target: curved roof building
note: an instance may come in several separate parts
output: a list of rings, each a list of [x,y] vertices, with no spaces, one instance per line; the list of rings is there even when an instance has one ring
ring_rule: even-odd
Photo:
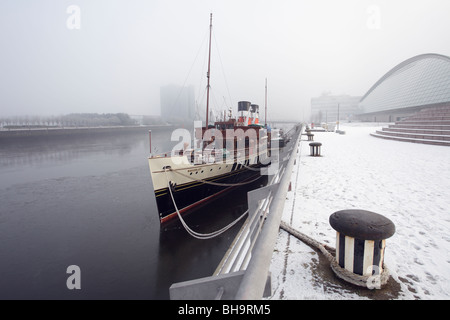
[[[376,121],[394,121],[427,107],[433,107],[450,104],[450,57],[437,54],[423,54],[411,58],[397,65],[377,81],[360,100],[359,107],[362,113],[360,116],[361,120]]]

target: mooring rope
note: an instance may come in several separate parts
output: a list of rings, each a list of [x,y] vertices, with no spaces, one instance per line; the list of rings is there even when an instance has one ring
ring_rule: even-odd
[[[167,168],[164,169],[170,195],[174,206],[177,213],[178,217],[186,231],[193,237],[198,239],[203,240],[211,239],[220,235],[231,228],[232,227],[238,222],[247,214],[249,210],[246,210],[242,215],[232,222],[219,230],[210,233],[206,233],[204,234],[196,232],[189,227],[182,217],[177,206],[171,189],[170,182],[167,176]]]
[[[248,166],[244,164],[242,166],[251,171],[256,171],[254,172],[258,171],[261,171],[261,167],[255,168]]]
[[[297,238],[308,245],[316,248],[322,252],[329,261],[331,265],[332,270],[337,276],[345,281],[355,285],[368,288],[375,283],[379,284],[381,286],[385,285],[389,279],[389,271],[386,265],[383,262],[383,269],[381,273],[382,274],[365,276],[356,274],[340,266],[331,252],[335,252],[335,249],[323,244],[293,228],[283,221],[281,221],[280,228],[284,230]]]
[[[170,168],[165,168],[164,171],[168,170],[190,179],[194,181],[198,181],[207,184],[218,186],[232,187],[233,186],[240,186],[244,185],[249,184],[259,179],[262,176],[257,176],[256,178],[245,182],[237,183],[222,183],[210,181],[198,178],[192,177],[183,173],[179,172],[178,170],[174,170]]]

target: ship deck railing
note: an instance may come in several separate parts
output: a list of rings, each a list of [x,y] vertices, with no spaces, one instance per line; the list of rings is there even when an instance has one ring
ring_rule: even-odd
[[[204,164],[223,163],[228,160],[230,163],[239,162],[244,162],[250,159],[252,154],[256,156],[257,148],[251,147],[241,149],[234,149],[234,155],[230,158],[230,151],[226,149],[218,149],[214,148],[201,150],[202,149],[194,149],[176,150],[169,152],[153,155],[149,158],[169,158],[173,156],[183,156],[185,155],[190,163],[195,165]],[[259,153],[264,152],[268,149],[263,149]]]

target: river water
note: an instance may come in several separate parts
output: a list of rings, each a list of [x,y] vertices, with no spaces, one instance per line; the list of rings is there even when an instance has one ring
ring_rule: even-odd
[[[190,237],[179,223],[160,227],[147,160],[149,152],[148,130],[138,132],[45,139],[31,138],[0,142],[0,299],[168,299],[170,284],[212,275],[239,229],[239,223],[221,236],[211,240],[198,240]],[[208,204],[186,218],[189,225],[198,232],[212,232],[232,221],[247,209],[246,196],[247,189],[237,189],[226,196]],[[160,152],[169,151],[176,142],[170,142],[172,129],[152,129],[152,147]],[[71,274],[67,273],[67,268],[73,265],[80,267],[80,289],[69,290],[66,283]]]

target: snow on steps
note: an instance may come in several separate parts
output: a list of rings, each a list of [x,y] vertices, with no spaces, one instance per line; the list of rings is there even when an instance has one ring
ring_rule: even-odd
[[[439,145],[450,146],[450,141],[436,140],[424,139],[412,138],[408,138],[397,136],[389,136],[382,134],[376,133],[372,133],[369,135],[379,138],[390,140],[394,140],[407,142],[418,143],[426,144]]]
[[[382,131],[378,130],[375,133],[371,133],[372,136],[379,138],[408,142],[450,146],[450,105],[442,107],[424,109],[417,113],[401,121],[382,129]]]

